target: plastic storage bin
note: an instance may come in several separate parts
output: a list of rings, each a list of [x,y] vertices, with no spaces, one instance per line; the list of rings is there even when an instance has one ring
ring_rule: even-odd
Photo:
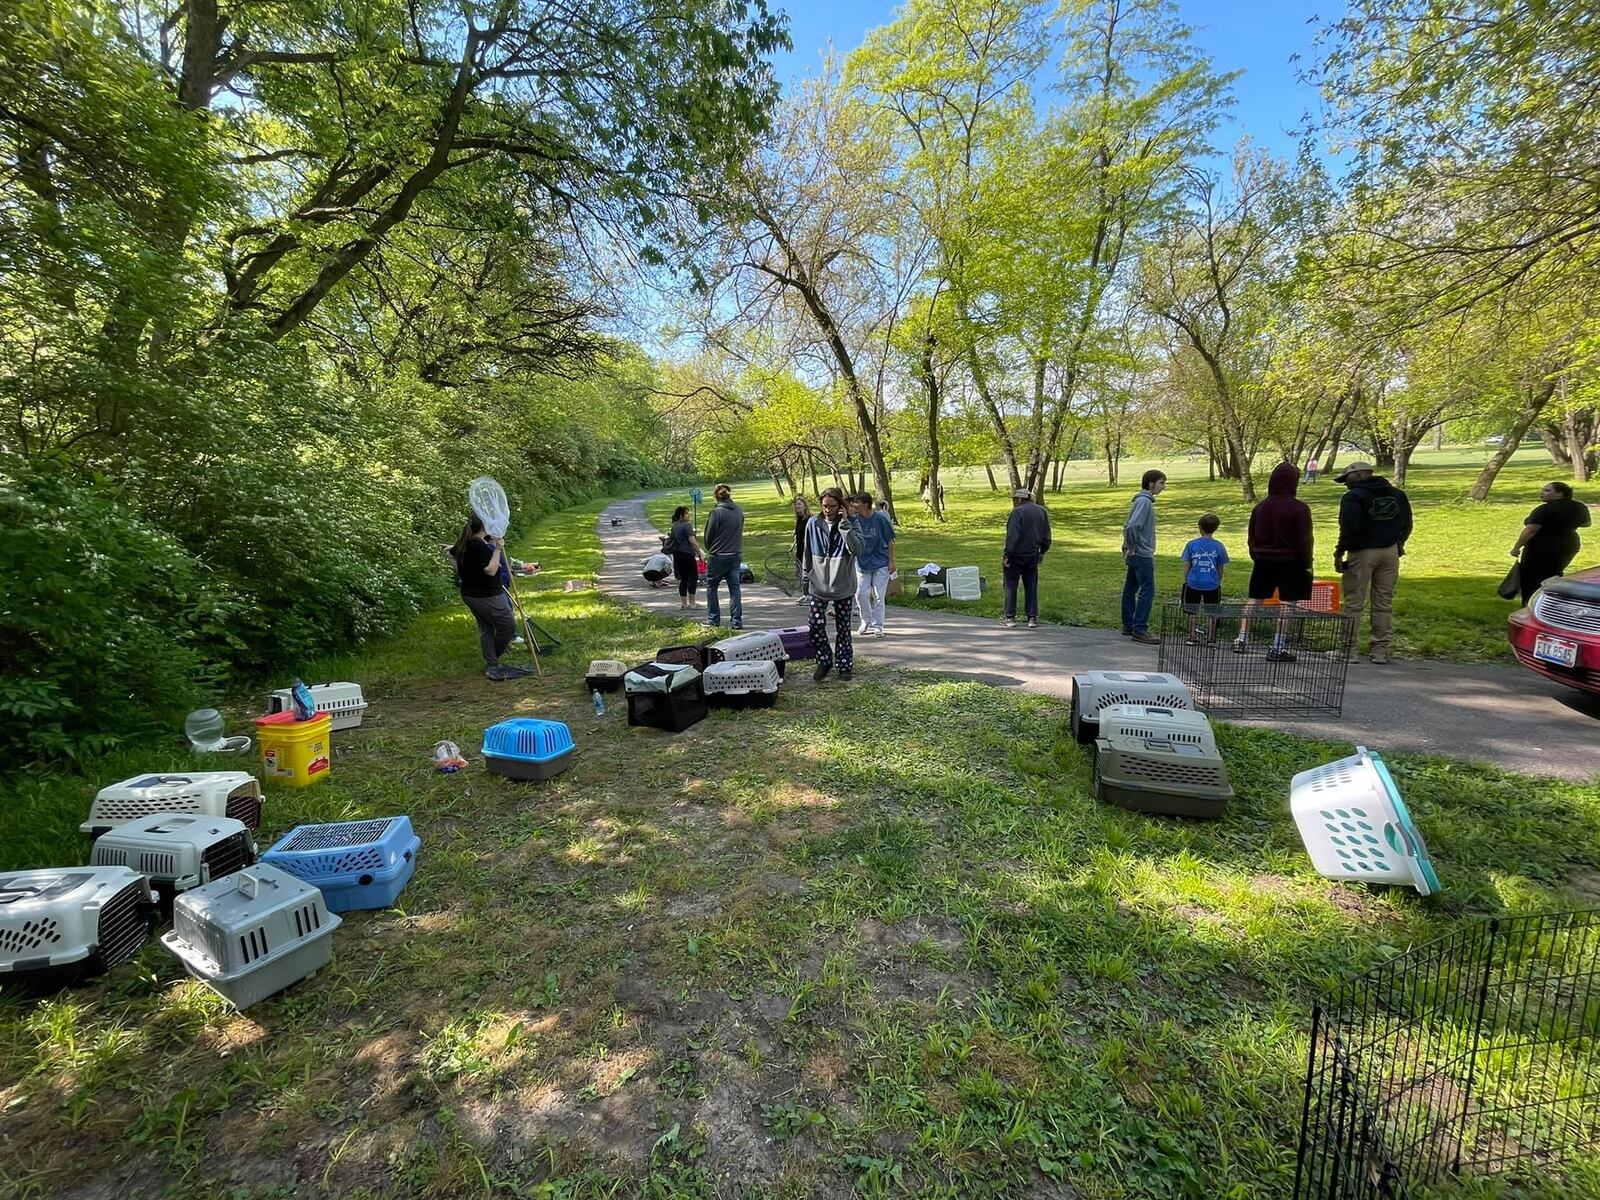
[[[810,660],[815,658],[815,648],[813,644],[809,624],[792,627],[786,627],[775,631],[779,637],[789,660]]]
[[[297,721],[291,711],[284,711],[256,719],[264,774],[270,779],[276,779],[292,787],[307,787],[327,777],[331,766],[331,714],[321,713],[306,721]]]
[[[1175,709],[1193,710],[1195,706],[1189,689],[1176,675],[1162,673],[1120,671],[1090,671],[1072,676],[1070,723],[1075,740],[1085,744],[1095,741],[1099,733],[1099,713],[1112,705],[1140,703]]]
[[[94,837],[129,821],[163,812],[232,817],[251,829],[259,828],[262,809],[261,783],[245,771],[156,774],[138,776],[101,788],[92,802],[88,819],[79,830]]]
[[[482,750],[489,773],[520,780],[543,781],[558,775],[569,767],[575,748],[569,729],[564,723],[533,718],[512,718],[485,729]]]
[[[1422,896],[1440,891],[1440,883],[1423,840],[1385,764],[1378,755],[1359,745],[1353,755],[1294,775],[1290,785],[1291,810],[1314,868],[1326,878],[1413,886]]]
[[[771,707],[777,700],[780,682],[777,663],[770,661],[755,662],[719,662],[708,667],[702,678],[703,690],[708,704],[732,707]]]
[[[1209,719],[1205,714],[1195,711],[1142,704],[1123,704],[1103,708],[1099,715],[1099,737],[1106,738],[1124,737],[1142,739],[1159,739],[1199,746],[1212,753],[1217,751],[1214,733]]]
[[[328,909],[320,889],[266,863],[258,865],[182,894],[174,902],[174,927],[161,940],[187,971],[237,1007],[246,1008],[308,976],[332,960],[332,933],[342,921]]]
[[[331,730],[339,730],[360,726],[363,714],[368,706],[360,685],[352,682],[333,682],[309,685],[316,713],[329,713],[332,719]],[[268,698],[268,713],[292,712],[291,688],[272,691]]]
[[[319,888],[330,912],[390,908],[413,875],[420,843],[407,816],[385,818],[296,827],[261,856],[263,861]]]
[[[1189,742],[1121,735],[1097,739],[1093,771],[1093,788],[1098,799],[1116,806],[1153,815],[1219,818],[1233,794],[1224,762],[1214,746],[1209,748]]]
[[[948,567],[945,572],[946,597],[954,601],[977,601],[981,596],[980,568],[975,566]]]
[[[158,895],[169,904],[174,895],[236,872],[256,862],[256,846],[244,823],[225,817],[159,814],[131,821],[106,832],[93,844],[91,866],[127,866],[147,876]]]
[[[586,688],[591,691],[596,690],[608,693],[619,691],[622,687],[624,677],[628,669],[627,665],[619,660],[591,660],[585,676]]]
[[[16,983],[38,988],[61,987],[105,972],[134,957],[149,937],[156,912],[148,880],[130,868],[119,866],[59,868],[0,873],[0,986]]]
[[[784,666],[788,657],[781,635],[776,631],[753,631],[726,638],[711,644],[708,654],[708,664],[720,662],[746,662],[769,661],[776,663],[780,677],[784,674]]]
[[[667,664],[651,662],[636,667],[624,678],[628,705],[628,722],[630,726],[647,726],[680,733],[704,718],[708,712],[699,670],[687,664]]]

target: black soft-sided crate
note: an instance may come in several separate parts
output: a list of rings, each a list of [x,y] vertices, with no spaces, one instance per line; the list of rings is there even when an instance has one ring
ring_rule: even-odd
[[[630,672],[625,682],[629,726],[646,726],[680,733],[706,717],[708,709],[698,669],[688,664],[667,664],[653,662],[640,665]]]

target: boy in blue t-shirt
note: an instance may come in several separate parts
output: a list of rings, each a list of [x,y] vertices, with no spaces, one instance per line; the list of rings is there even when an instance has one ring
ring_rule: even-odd
[[[1222,579],[1225,567],[1230,560],[1226,547],[1212,536],[1220,525],[1217,515],[1208,512],[1200,517],[1198,524],[1201,536],[1190,540],[1180,553],[1184,568],[1182,602],[1187,606],[1220,604]],[[1196,616],[1190,615],[1188,643],[1198,645],[1199,639],[1196,630]],[[1216,620],[1209,621],[1211,638],[1215,638]]]

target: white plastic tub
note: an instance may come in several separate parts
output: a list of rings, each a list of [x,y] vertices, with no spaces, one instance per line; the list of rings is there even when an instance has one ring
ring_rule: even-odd
[[[1304,844],[1318,873],[1330,879],[1411,886],[1424,896],[1440,891],[1440,883],[1424,843],[1385,764],[1378,755],[1359,745],[1354,755],[1296,774],[1291,781],[1291,810]]]

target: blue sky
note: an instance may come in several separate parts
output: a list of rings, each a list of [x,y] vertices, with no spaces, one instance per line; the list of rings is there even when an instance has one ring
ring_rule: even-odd
[[[1231,122],[1216,132],[1219,149],[1228,150],[1243,132],[1281,158],[1292,155],[1295,147],[1287,132],[1316,101],[1315,92],[1299,82],[1290,56],[1297,53],[1309,60],[1315,28],[1306,23],[1315,12],[1326,18],[1336,17],[1342,7],[1336,1],[1315,6],[1303,0],[1284,0],[1272,4],[1218,0],[1178,0],[1179,15],[1194,29],[1196,43],[1222,71],[1243,69],[1244,74],[1234,85],[1235,102]],[[896,5],[888,0],[771,0],[788,13],[795,51],[776,60],[778,75],[785,82],[819,70],[822,54],[830,39],[841,53],[858,47],[867,31],[892,21]]]

